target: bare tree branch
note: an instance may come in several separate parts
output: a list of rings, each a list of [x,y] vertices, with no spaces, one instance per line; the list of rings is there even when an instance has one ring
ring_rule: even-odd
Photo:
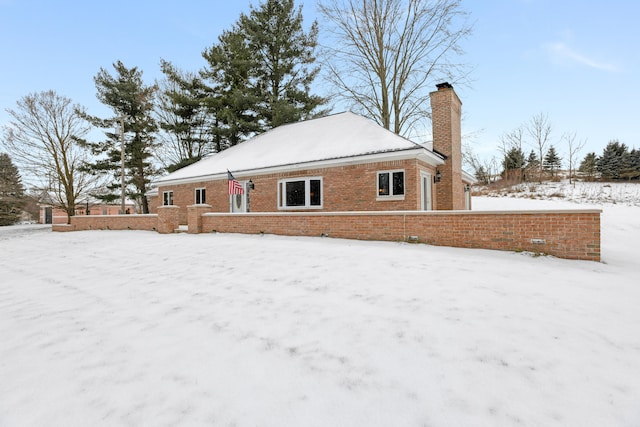
[[[325,0],[318,8],[330,25],[328,31],[333,39],[331,45],[323,47],[328,80],[334,87],[338,98],[347,101],[354,109],[365,113],[384,127],[398,134],[406,135],[415,126],[429,117],[429,88],[436,79],[444,79],[456,83],[467,77],[466,65],[453,62],[453,58],[463,53],[459,43],[471,33],[471,26],[467,21],[467,13],[460,8],[460,0]]]
[[[39,180],[42,189],[47,190],[58,206],[66,211],[69,217],[74,216],[77,198],[93,186],[94,181],[92,176],[80,170],[87,159],[87,151],[79,146],[78,140],[84,137],[89,132],[89,124],[81,117],[84,111],[81,107],[72,104],[71,100],[50,90],[25,96],[17,101],[17,109],[6,109],[11,117],[10,124],[3,127],[3,145],[17,163],[32,176]]]
[[[580,152],[584,147],[587,141],[583,140],[577,141],[577,134],[574,132],[567,132],[562,135],[562,140],[567,144],[567,148],[569,173],[569,183],[571,184],[573,181],[573,177],[575,166],[578,160],[578,156]]]
[[[550,143],[550,139],[552,131],[552,127],[549,121],[548,114],[540,113],[531,118],[525,129],[532,140],[531,144],[536,150],[537,148],[540,161],[539,170],[539,180],[541,180],[543,175],[543,160],[546,155],[547,148]]]

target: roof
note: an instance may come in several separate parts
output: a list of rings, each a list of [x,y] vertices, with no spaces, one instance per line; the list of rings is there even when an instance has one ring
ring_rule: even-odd
[[[275,128],[237,145],[208,157],[159,179],[155,183],[162,184],[214,177],[221,174],[226,178],[227,169],[237,176],[245,173],[276,168],[288,169],[319,162],[342,163],[359,159],[363,161],[363,156],[406,155],[415,156],[419,155],[430,164],[438,165],[443,163],[443,159],[432,151],[414,142],[400,136],[382,127],[369,119],[350,112],[345,112],[324,117],[286,125]]]

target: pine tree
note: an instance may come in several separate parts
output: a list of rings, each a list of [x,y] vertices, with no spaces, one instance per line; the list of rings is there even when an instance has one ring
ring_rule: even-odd
[[[539,165],[540,163],[537,155],[534,150],[531,150],[528,157],[526,161],[524,181],[529,181],[535,177],[539,169]]]
[[[634,149],[625,155],[623,162],[623,167],[621,170],[620,177],[624,179],[630,180],[634,180],[640,178],[640,150]]]
[[[240,142],[251,135],[261,130],[257,113],[258,100],[251,84],[254,65],[254,57],[242,35],[235,27],[233,31],[225,31],[219,38],[217,44],[205,50],[202,54],[207,63],[206,67],[201,71],[201,75],[205,78],[208,85],[204,102],[208,112],[212,134],[214,151],[219,152]]]
[[[24,204],[24,189],[18,169],[13,163],[9,155],[0,152],[0,226],[4,226],[14,224],[18,220]]]
[[[326,101],[319,96],[310,94],[310,88],[319,71],[319,67],[314,66],[315,59],[314,52],[317,45],[318,23],[314,21],[307,33],[303,28],[302,6],[294,7],[294,0],[266,0],[256,9],[252,8],[249,15],[241,14],[237,27],[238,34],[243,37],[252,56],[251,79],[255,95],[259,101],[257,107],[258,118],[262,126],[267,129],[302,120],[313,116],[316,109]]]
[[[212,151],[211,136],[209,130],[207,109],[205,104],[206,94],[206,88],[199,75],[180,71],[167,61],[161,60],[161,69],[166,78],[159,96],[158,114],[160,127],[164,132],[164,141],[161,160],[167,167],[168,172],[172,172],[199,160]]]
[[[553,145],[551,145],[544,158],[543,166],[545,170],[550,171],[552,177],[555,177],[557,172],[561,167],[562,162]]]
[[[616,140],[613,140],[608,143],[604,150],[602,155],[598,160],[597,165],[597,169],[603,179],[621,179],[621,173],[625,166],[625,162],[628,155],[628,149],[626,145]]]
[[[230,53],[240,53],[236,66],[240,68],[241,74],[246,71],[248,75],[246,83],[254,101],[253,111],[257,114],[255,118],[263,130],[306,119],[318,114],[317,109],[326,102],[322,97],[310,93],[311,85],[318,74],[320,68],[314,65],[316,59],[314,54],[318,41],[318,23],[314,21],[307,33],[303,28],[302,6],[295,7],[294,0],[266,0],[256,8],[252,7],[249,15],[242,14],[233,29],[222,37],[225,45],[233,49]]]
[[[591,181],[596,177],[598,159],[595,153],[591,152],[592,153],[588,153],[582,161],[578,169],[579,172],[583,173],[588,181]]]
[[[523,178],[523,174],[525,165],[525,156],[522,150],[517,147],[512,147],[505,155],[503,161],[503,179],[510,180],[516,180],[517,182],[521,182]]]
[[[633,168],[634,172],[634,178],[639,180],[640,176],[640,149],[633,149],[630,153],[630,162]]]
[[[478,182],[487,185],[491,183],[491,177],[489,173],[485,168],[483,165],[479,165],[476,170],[475,172],[475,176]]]
[[[106,140],[98,143],[86,142],[97,155],[107,156],[87,166],[96,173],[112,173],[114,180],[107,188],[112,192],[96,196],[105,201],[114,201],[119,199],[120,195],[117,190],[121,190],[121,133],[115,130],[123,121],[125,138],[124,148],[126,185],[127,195],[136,199],[141,205],[143,214],[149,212],[148,202],[145,195],[152,176],[158,173],[151,163],[151,158],[157,147],[155,136],[157,125],[153,117],[154,102],[157,86],[145,86],[142,80],[142,72],[135,67],[128,68],[120,61],[113,64],[116,72],[115,76],[110,75],[103,67],[94,78],[98,93],[97,97],[105,105],[112,109],[114,116],[103,120],[93,117],[87,117],[93,124],[105,129]]]

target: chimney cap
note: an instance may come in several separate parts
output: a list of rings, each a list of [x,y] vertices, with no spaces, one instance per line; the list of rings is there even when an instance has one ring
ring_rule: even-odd
[[[450,83],[446,82],[444,82],[442,83],[436,84],[436,86],[438,90],[447,89],[452,89],[453,87]]]

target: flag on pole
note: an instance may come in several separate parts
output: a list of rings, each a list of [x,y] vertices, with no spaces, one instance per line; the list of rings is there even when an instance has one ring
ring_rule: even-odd
[[[228,195],[244,194],[244,189],[241,183],[237,181],[230,171],[228,171]]]

